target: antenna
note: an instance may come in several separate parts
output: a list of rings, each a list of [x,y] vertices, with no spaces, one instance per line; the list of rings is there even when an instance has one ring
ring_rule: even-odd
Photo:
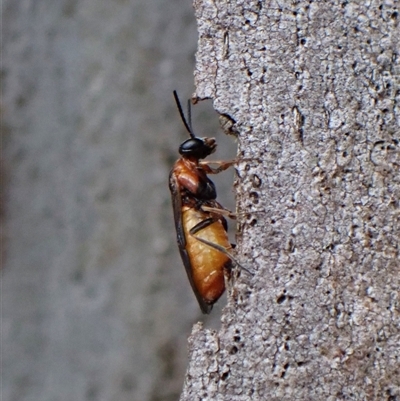
[[[183,112],[176,90],[174,90],[173,93],[178,109],[180,116],[185,127],[189,133],[192,138],[195,138],[195,136],[192,129],[191,122],[191,117],[190,100],[188,100],[188,113],[189,125],[188,123]]]
[[[190,128],[190,132],[194,135],[192,125],[191,107],[191,103],[189,99],[188,98],[187,105],[187,112],[188,120],[188,124]]]

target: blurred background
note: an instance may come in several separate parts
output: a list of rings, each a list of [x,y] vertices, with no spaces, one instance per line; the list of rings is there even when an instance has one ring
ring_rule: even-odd
[[[187,136],[174,103],[172,92],[175,88],[184,102],[194,92],[193,75],[197,33],[191,0],[2,0],[1,114],[2,118],[1,276],[2,401],[72,401],[178,400],[187,364],[187,339],[195,322],[202,319],[206,327],[217,328],[221,310],[226,301],[222,299],[209,318],[203,316],[192,293],[177,250],[168,185],[168,173],[178,155],[177,148]],[[198,136],[216,136],[219,146],[215,159],[232,158],[236,154],[233,139],[223,134],[209,100],[193,107],[193,124]],[[233,210],[232,172],[226,172],[216,179],[221,202]]]

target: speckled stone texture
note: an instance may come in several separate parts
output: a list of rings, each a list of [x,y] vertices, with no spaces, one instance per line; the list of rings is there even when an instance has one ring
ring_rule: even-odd
[[[196,60],[196,98],[213,98],[215,109],[232,122],[239,135],[239,158],[236,183],[238,207],[238,259],[256,272],[253,278],[244,272],[233,280],[228,306],[222,315],[223,325],[219,331],[203,330],[200,324],[194,328],[190,342],[191,357],[181,401],[211,400],[326,401],[400,401],[400,248],[400,34],[398,2],[234,1],[195,0],[200,40]]]

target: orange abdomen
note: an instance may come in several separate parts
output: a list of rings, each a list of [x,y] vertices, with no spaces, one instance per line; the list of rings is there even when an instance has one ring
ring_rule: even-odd
[[[192,208],[184,209],[182,217],[184,230],[186,239],[186,249],[188,253],[192,268],[192,272],[194,284],[197,290],[206,303],[212,304],[217,301],[225,290],[224,273],[224,267],[228,266],[231,262],[229,257],[221,252],[197,240],[194,236],[189,234],[190,230],[199,223],[211,216],[207,213]],[[196,236],[221,246],[228,250],[231,248],[227,234],[221,222],[216,221],[194,234]]]

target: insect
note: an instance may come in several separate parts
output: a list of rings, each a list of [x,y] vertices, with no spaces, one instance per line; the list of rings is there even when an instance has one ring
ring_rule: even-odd
[[[169,187],[171,192],[178,246],[190,283],[203,313],[209,314],[213,305],[223,293],[225,288],[224,270],[231,268],[233,258],[229,252],[232,248],[227,235],[227,222],[223,215],[234,216],[229,211],[219,204],[216,200],[217,195],[214,183],[208,178],[208,174],[216,174],[232,166],[236,161],[205,162],[200,160],[215,152],[217,145],[214,138],[200,138],[195,136],[192,127],[191,118],[190,101],[188,101],[188,119],[186,120],[176,91],[174,91],[175,100],[183,123],[190,136],[179,147],[180,158],[176,161],[170,173],[169,180]],[[212,168],[210,164],[220,165],[216,168]]]

